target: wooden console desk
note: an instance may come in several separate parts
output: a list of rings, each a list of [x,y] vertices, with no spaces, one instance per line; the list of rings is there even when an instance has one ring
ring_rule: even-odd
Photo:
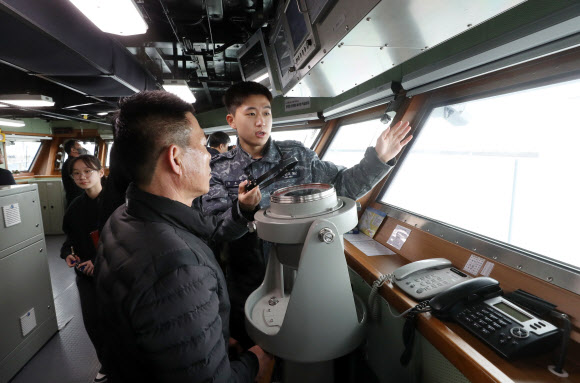
[[[568,352],[568,359],[564,367],[569,374],[568,378],[559,378],[548,371],[547,366],[553,363],[551,359],[552,353],[545,355],[508,361],[499,356],[495,352],[456,323],[443,322],[427,313],[420,315],[417,323],[418,331],[430,342],[473,383],[505,382],[580,383],[580,346],[571,340]],[[345,252],[348,265],[364,279],[370,286],[382,274],[388,274],[409,261],[400,255],[367,256],[345,239]],[[380,288],[380,293],[393,307],[402,312],[418,303],[403,293],[398,287],[386,283]]]

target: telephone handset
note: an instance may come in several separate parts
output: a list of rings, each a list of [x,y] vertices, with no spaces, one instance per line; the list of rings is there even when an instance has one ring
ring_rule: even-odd
[[[432,297],[444,291],[453,286],[470,278],[469,276],[454,268],[449,260],[442,258],[435,258],[417,261],[406,265],[394,271],[393,276],[393,282],[407,294],[417,300],[421,301]]]
[[[541,320],[502,297],[503,293],[497,281],[488,277],[480,277],[465,281],[454,286],[434,297],[428,302],[432,312],[437,318],[452,320],[458,323],[504,357],[509,358],[545,352],[556,346],[560,340],[561,331],[549,322]]]
[[[488,277],[479,277],[462,282],[437,295],[430,300],[429,305],[432,309],[433,314],[440,318],[446,318],[450,316],[452,310],[465,305],[471,304],[501,295],[502,291],[497,281]]]

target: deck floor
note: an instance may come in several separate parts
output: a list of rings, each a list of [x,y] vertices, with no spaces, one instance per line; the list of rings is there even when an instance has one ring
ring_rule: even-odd
[[[100,367],[97,357],[83,324],[78,292],[75,281],[75,274],[59,256],[60,248],[65,238],[63,234],[54,236],[46,236],[47,253],[59,330],[44,346],[13,378],[9,383],[30,383],[34,382],[59,383],[92,383]]]

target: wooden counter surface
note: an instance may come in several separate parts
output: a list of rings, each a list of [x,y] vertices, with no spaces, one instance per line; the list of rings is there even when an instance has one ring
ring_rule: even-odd
[[[529,357],[508,361],[499,356],[490,348],[456,323],[448,322],[443,322],[427,313],[419,315],[417,326],[421,334],[431,343],[473,383],[505,382],[580,383],[580,349],[577,343],[571,341],[568,352],[568,359],[564,368],[570,375],[566,378],[559,378],[548,371],[547,366],[553,364],[552,353],[535,357]],[[409,261],[399,255],[367,256],[345,239],[345,252],[348,265],[364,279],[370,285],[383,274],[388,274]],[[418,303],[403,293],[398,287],[386,283],[380,288],[380,293],[393,307],[402,312]]]

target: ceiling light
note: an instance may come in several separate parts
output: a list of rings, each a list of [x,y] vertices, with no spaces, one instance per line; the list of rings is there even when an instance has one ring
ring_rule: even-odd
[[[100,29],[104,32],[124,36],[142,34],[146,33],[148,27],[143,19],[139,10],[133,0],[70,0],[78,9]]]
[[[91,103],[87,103],[74,105],[64,107],[61,109],[72,109],[84,106],[94,105],[95,103],[93,102],[89,102]]]
[[[0,118],[0,126],[19,127],[24,127],[25,125],[25,123],[24,122],[20,120],[16,120],[6,119]]]
[[[0,107],[9,107],[6,105],[2,104],[2,102],[9,104],[25,107],[47,107],[54,106],[55,103],[51,97],[41,95],[19,94],[12,94],[10,95],[0,95]]]
[[[10,134],[6,134],[5,136],[6,140],[13,141],[11,142],[18,141],[32,141],[37,142],[40,140],[52,140],[52,137],[48,136],[36,136],[22,135]]]
[[[176,95],[186,102],[192,104],[196,102],[196,99],[194,95],[191,91],[186,81],[184,80],[165,80],[163,86],[166,91],[172,93]]]

